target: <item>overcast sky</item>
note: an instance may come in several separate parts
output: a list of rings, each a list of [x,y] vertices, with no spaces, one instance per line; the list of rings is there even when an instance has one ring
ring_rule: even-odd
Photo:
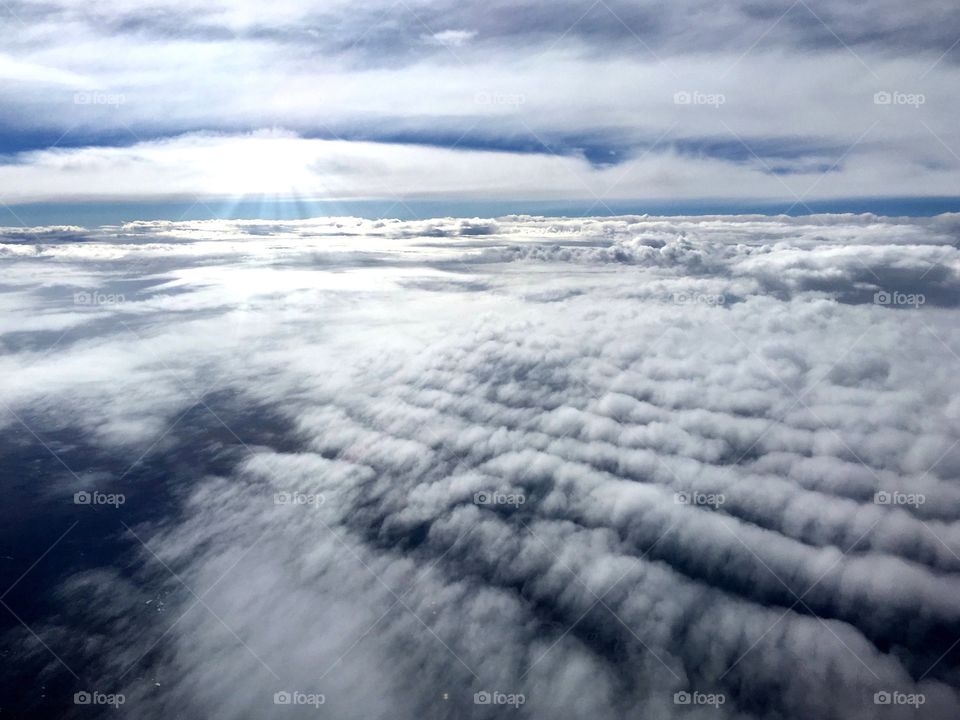
[[[955,195],[960,184],[960,128],[956,127],[960,15],[951,0],[836,2],[817,0],[712,3],[694,0],[667,3],[575,0],[466,3],[449,0],[274,2],[8,0],[1,5],[0,78],[0,201],[8,204],[38,199],[188,196],[292,195],[315,198],[759,198],[804,199],[863,196]]]

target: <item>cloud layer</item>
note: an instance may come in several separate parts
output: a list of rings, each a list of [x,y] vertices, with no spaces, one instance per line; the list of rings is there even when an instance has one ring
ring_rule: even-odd
[[[830,198],[875,195],[956,195],[959,149],[956,96],[959,27],[946,2],[930,0],[905,7],[886,1],[863,6],[823,2],[713,3],[690,0],[665,7],[627,2],[455,3],[444,0],[391,3],[208,3],[178,1],[89,3],[14,1],[3,8],[18,31],[0,42],[0,145],[4,203],[72,195],[149,197],[195,191],[193,175],[207,173],[199,193],[295,193],[313,197],[430,196],[514,197]],[[296,151],[257,154],[247,135],[274,131],[300,138]],[[226,142],[232,159],[210,168],[210,154]],[[410,185],[403,170],[409,166],[427,168]],[[235,167],[247,152],[246,174]],[[37,178],[24,184],[20,172]]]
[[[135,501],[162,486],[173,501],[138,522],[115,510],[124,563],[87,563],[58,583],[58,612],[30,626],[92,688],[126,694],[124,710],[138,717],[316,716],[315,708],[274,706],[277,691],[322,694],[331,717],[500,717],[508,698],[524,696],[517,717],[624,717],[861,718],[917,716],[896,698],[923,697],[922,717],[953,717],[958,709],[960,555],[960,399],[956,394],[960,218],[890,219],[864,216],[563,219],[525,217],[405,222],[341,218],[296,222],[135,223],[96,230],[62,227],[1,230],[5,282],[0,390],[6,434],[26,423],[43,439],[75,431],[77,443],[52,447],[69,468],[48,481],[50,497],[66,497],[90,482]],[[61,672],[55,659],[23,629],[14,632],[23,662],[41,663],[41,679]],[[113,479],[76,463],[94,452],[131,462],[145,474]]]

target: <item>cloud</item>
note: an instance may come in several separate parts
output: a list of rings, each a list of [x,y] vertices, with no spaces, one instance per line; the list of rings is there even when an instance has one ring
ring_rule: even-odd
[[[473,39],[477,35],[476,31],[458,30],[447,30],[434,33],[430,36],[431,40],[445,46],[459,47]]]
[[[587,199],[600,209],[608,208],[613,196],[677,200],[685,198],[780,198],[802,211],[812,202],[809,190],[816,188],[817,196],[878,197],[898,190],[889,180],[904,169],[903,161],[874,156],[848,160],[845,170],[822,175],[816,170],[799,170],[771,184],[771,175],[764,162],[731,165],[719,159],[690,156],[669,147],[638,155],[614,166],[593,164],[584,154],[452,149],[407,142],[392,143],[304,138],[288,132],[260,131],[246,134],[193,133],[118,147],[89,146],[21,152],[12,163],[0,164],[0,183],[9,189],[3,200],[15,214],[17,204],[31,202],[151,199],[224,200],[231,202],[264,196],[308,200],[384,199],[401,202],[412,199]],[[922,172],[905,192],[908,196],[935,195],[944,183],[960,182],[960,169],[945,167]]]
[[[958,217],[805,216],[550,218],[516,216],[486,219],[143,222],[101,229],[4,230],[0,256],[18,282],[6,289],[0,400],[44,437],[70,429],[77,439],[56,449],[69,467],[91,457],[130,458],[135,476],[111,481],[133,507],[161,485],[170,497],[130,525],[119,529],[121,559],[74,568],[60,579],[56,611],[30,625],[85,681],[123,693],[138,717],[270,715],[277,691],[324,694],[324,711],[335,717],[497,717],[504,707],[474,703],[475,692],[524,696],[517,717],[707,716],[764,718],[913,716],[911,705],[876,706],[875,693],[923,694],[923,717],[953,717],[957,711],[956,652],[960,494],[952,481],[960,467],[957,369]],[[13,631],[24,667],[52,678],[55,661],[23,631]],[[717,707],[677,705],[674,694],[723,696]],[[80,486],[59,466],[67,493]]]
[[[208,160],[185,139],[198,132],[234,136],[277,129],[302,137],[358,144],[333,162],[333,168],[367,180],[360,195],[381,197],[365,142],[389,158],[396,143],[423,147],[427,167],[435,147],[450,149],[448,164],[461,172],[443,174],[445,196],[461,194],[462,179],[483,178],[489,171],[481,151],[497,151],[500,163],[523,162],[516,154],[567,158],[573,172],[543,170],[516,187],[514,197],[554,197],[558,174],[579,197],[724,197],[728,194],[802,199],[956,193],[959,138],[956,126],[957,25],[950,20],[931,24],[927,18],[952,16],[939,1],[906,8],[885,2],[868,9],[816,2],[803,5],[734,3],[721,8],[694,0],[653,12],[634,3],[608,2],[585,10],[577,3],[487,3],[481,8],[443,0],[398,4],[376,2],[361,8],[338,2],[314,6],[161,1],[150,5],[113,1],[94,10],[75,2],[9,4],[21,31],[0,45],[4,67],[18,79],[0,89],[0,152],[7,164],[31,164],[39,159],[30,153],[70,148],[109,155],[117,148],[161,142],[171,164],[201,165]],[[47,166],[50,185],[69,184],[69,172]],[[588,175],[613,165],[622,171],[597,184]],[[283,168],[296,180],[308,171],[311,153],[306,162]],[[468,184],[475,197],[497,196],[482,182]],[[226,192],[225,182],[204,187],[204,193]],[[191,58],[195,72],[182,72],[184,56]],[[162,180],[148,192],[163,196]]]

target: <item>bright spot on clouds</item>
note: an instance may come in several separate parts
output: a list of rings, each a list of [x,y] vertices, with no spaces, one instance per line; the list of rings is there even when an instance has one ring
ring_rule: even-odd
[[[458,30],[447,30],[436,33],[431,36],[432,40],[443,45],[458,47],[468,42],[478,34],[474,31]]]

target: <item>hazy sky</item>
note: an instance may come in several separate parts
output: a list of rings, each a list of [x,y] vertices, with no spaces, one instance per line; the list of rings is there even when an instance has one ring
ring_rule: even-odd
[[[960,184],[960,129],[956,126],[960,16],[951,0],[844,2],[817,0],[713,3],[697,0],[663,3],[590,0],[457,2],[453,0],[273,2],[11,0],[0,5],[0,202],[11,203],[41,199],[277,194],[321,198],[777,198],[793,200],[853,196],[955,195]]]

